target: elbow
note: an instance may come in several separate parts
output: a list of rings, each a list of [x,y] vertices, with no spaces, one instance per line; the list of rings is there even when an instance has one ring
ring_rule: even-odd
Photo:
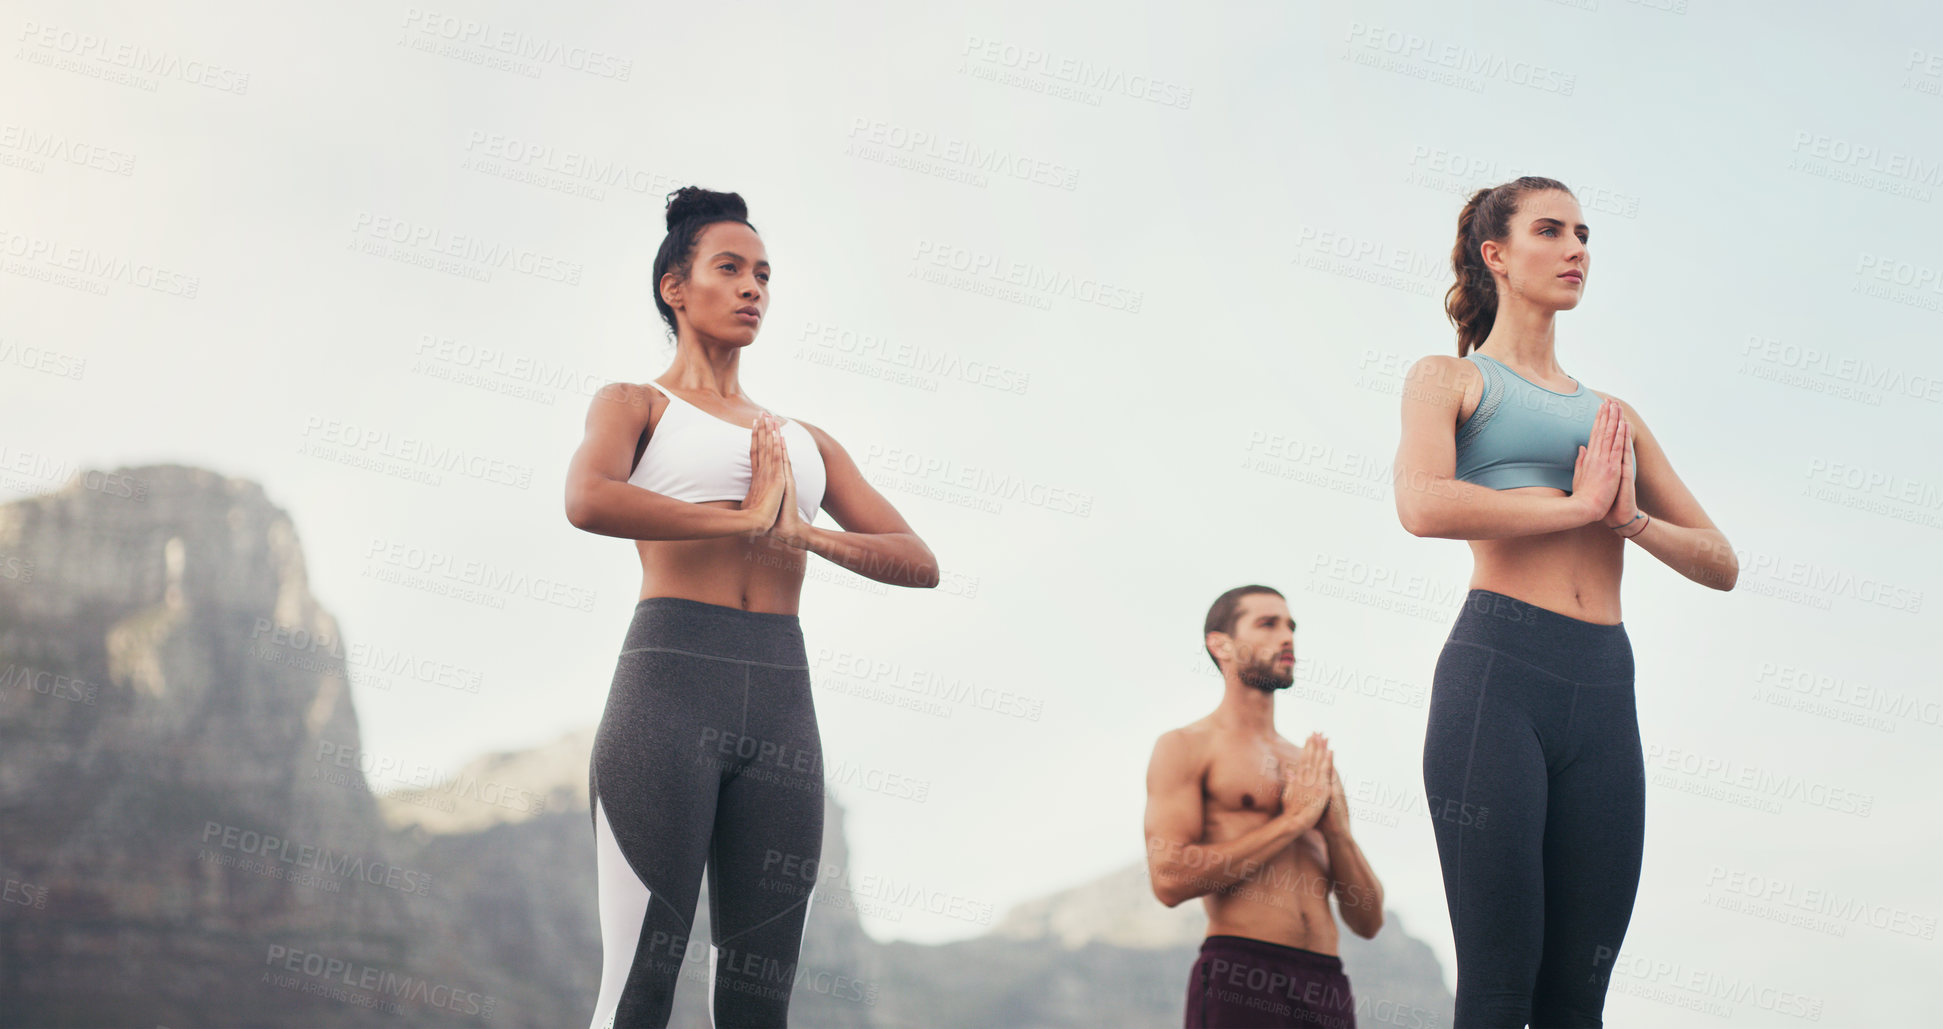
[[[1364,924],[1353,927],[1359,936],[1365,939],[1373,939],[1380,931],[1385,921],[1379,908],[1366,919]]]
[[[1154,870],[1150,872],[1150,888],[1155,897],[1164,907],[1174,908],[1187,899],[1182,890],[1168,878],[1164,871]]]
[[[568,492],[565,504],[565,512],[568,522],[576,528],[585,531],[595,531],[594,526],[597,520],[597,507],[584,489],[573,489]]]
[[[1427,514],[1419,503],[1407,503],[1399,496],[1397,508],[1399,520],[1405,531],[1416,537],[1423,538],[1433,535]]]

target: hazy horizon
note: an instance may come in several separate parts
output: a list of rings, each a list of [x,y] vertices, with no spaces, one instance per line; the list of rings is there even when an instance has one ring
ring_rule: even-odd
[[[1359,838],[1396,909],[1454,975],[1448,920],[1419,768],[1431,671],[1469,579],[1467,547],[1402,531],[1389,488],[1403,368],[1456,345],[1440,304],[1464,192],[1532,172],[1572,185],[1593,231],[1585,300],[1556,323],[1564,372],[1632,403],[1742,561],[1734,592],[1705,589],[1630,546],[1623,595],[1649,772],[1645,871],[1606,1013],[1612,1024],[1906,1024],[1943,1013],[1924,989],[1943,890],[1920,864],[1943,839],[1929,787],[1943,761],[1935,592],[1943,588],[1943,356],[1943,266],[1932,231],[1943,225],[1943,14],[1914,3],[1847,11],[1684,0],[1578,0],[1493,9],[1412,3],[1224,8],[1219,20],[1164,7],[905,9],[848,20],[777,4],[741,13],[370,7],[224,16],[46,3],[18,11],[0,83],[25,102],[0,123],[0,177],[19,202],[0,230],[0,390],[15,418],[0,451],[0,502],[55,488],[74,469],[182,462],[257,481],[296,522],[315,594],[351,642],[454,670],[478,690],[352,667],[366,750],[450,770],[487,751],[538,746],[598,720],[641,577],[631,545],[566,523],[563,478],[595,387],[658,377],[673,354],[646,288],[668,191],[690,182],[743,193],[775,268],[768,323],[739,368],[750,397],[831,432],[938,555],[946,580],[929,592],[874,585],[813,557],[801,608],[831,789],[848,810],[853,874],[913,881],[935,906],[861,912],[875,937],[933,942],[976,936],[1011,905],[1139,860],[1146,760],[1155,736],[1212,710],[1221,692],[1198,631],[1213,597],[1242,582],[1276,586],[1297,618],[1298,683],[1277,701],[1282,735],[1331,734]],[[547,586],[444,595],[467,567]]]

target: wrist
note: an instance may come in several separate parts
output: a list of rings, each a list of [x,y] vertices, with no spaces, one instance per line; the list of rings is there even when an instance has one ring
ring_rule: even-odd
[[[1626,521],[1618,523],[1607,523],[1607,527],[1622,538],[1630,538],[1645,530],[1646,526],[1651,523],[1651,516],[1642,511],[1636,511],[1634,516]]]
[[[1320,824],[1316,817],[1305,817],[1303,813],[1298,810],[1285,809],[1279,817],[1284,835],[1296,837]]]
[[[778,534],[777,538],[790,547],[801,550],[806,550],[810,549],[812,533],[817,532],[816,527],[800,524],[792,530]]]

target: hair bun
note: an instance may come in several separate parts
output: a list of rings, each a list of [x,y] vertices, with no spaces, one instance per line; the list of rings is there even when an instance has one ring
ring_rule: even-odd
[[[666,212],[668,230],[672,232],[679,223],[692,218],[746,220],[748,215],[746,203],[737,193],[712,191],[698,186],[684,186],[669,195]]]

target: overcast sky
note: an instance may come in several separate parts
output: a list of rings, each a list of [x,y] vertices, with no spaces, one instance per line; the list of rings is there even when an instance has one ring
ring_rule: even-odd
[[[10,6],[0,122],[0,376],[8,499],[56,487],[71,470],[178,461],[257,481],[296,520],[315,593],[353,642],[477,676],[477,693],[355,666],[355,697],[370,753],[450,768],[483,751],[542,743],[597,721],[641,578],[632,547],[566,523],[561,484],[595,386],[658,377],[671,357],[648,287],[666,191],[690,182],[743,193],[775,267],[769,321],[741,368],[756,401],[829,430],[930,544],[946,577],[932,592],[881,588],[814,558],[802,603],[827,766],[849,818],[853,874],[909,883],[948,912],[1005,907],[1140,858],[1144,767],[1155,735],[1206,713],[1221,693],[1197,631],[1214,596],[1247,581],[1280,587],[1298,621],[1298,684],[1277,702],[1282,734],[1330,733],[1363,844],[1406,926],[1452,964],[1447,913],[1420,782],[1425,694],[1471,568],[1466,546],[1404,533],[1389,490],[1401,371],[1421,354],[1456,352],[1440,303],[1462,193],[1531,172],[1577,189],[1593,235],[1586,300],[1557,323],[1563,370],[1634,405],[1742,560],[1735,592],[1706,590],[1630,547],[1623,596],[1651,780],[1643,884],[1607,1010],[1614,1025],[1909,1024],[1939,1016],[1936,778],[1943,746],[1937,610],[1943,603],[1943,360],[1934,345],[1943,322],[1943,18],[1931,4],[1777,5],[1693,0],[1222,6],[1218,21],[1172,4],[981,4],[977,12],[659,5],[653,16],[489,3],[199,11],[139,4]],[[987,926],[916,904],[864,910],[879,938],[952,940]],[[447,591],[464,567],[547,587]],[[458,472],[427,465],[436,447],[466,456]]]

